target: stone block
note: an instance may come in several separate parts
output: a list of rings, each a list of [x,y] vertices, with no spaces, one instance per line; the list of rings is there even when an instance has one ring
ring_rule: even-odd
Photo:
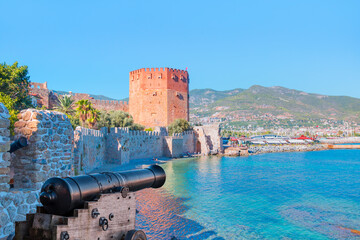
[[[13,221],[16,215],[16,211],[17,211],[16,207],[12,205],[11,205],[6,208],[6,209],[9,217],[11,221]]]
[[[40,122],[38,121],[31,121],[27,123],[27,127],[32,128],[35,132],[37,128],[37,127]]]
[[[27,121],[31,119],[31,111],[25,111],[22,115],[22,119],[25,121]]]
[[[1,119],[0,122],[0,128],[8,128],[10,124],[10,120],[8,119]]]
[[[20,131],[20,133],[26,136],[28,136],[32,134],[33,132],[33,130],[29,128],[24,127],[26,128],[21,128]]]
[[[3,232],[4,235],[9,235],[15,231],[15,228],[13,224],[9,224],[5,226]]]
[[[43,118],[42,114],[38,112],[34,112],[32,115],[32,119],[42,120]]]
[[[27,122],[22,120],[18,120],[20,121],[15,122],[14,127],[17,128],[22,128],[26,126]]]
[[[9,167],[3,168],[0,167],[0,175],[6,175],[10,172],[10,168]]]
[[[9,183],[10,179],[10,176],[6,175],[1,175],[0,178],[0,183]]]
[[[18,214],[24,215],[28,212],[29,208],[27,204],[22,203],[22,204],[18,206],[17,213]]]
[[[0,152],[8,152],[6,151],[10,150],[10,142],[0,142]]]
[[[10,222],[10,218],[6,210],[7,209],[1,208],[0,213],[0,226],[5,226]]]
[[[54,134],[52,137],[52,141],[56,142],[59,141],[60,141],[60,136],[58,134]]]
[[[28,204],[32,204],[37,202],[37,197],[36,193],[29,193],[28,198],[27,196],[26,201]]]
[[[43,151],[47,149],[48,147],[46,143],[44,142],[37,142],[36,145],[36,149],[40,151]]]
[[[0,185],[0,192],[8,192],[10,188],[10,185],[7,183],[3,183],[1,184]]]
[[[52,123],[49,121],[45,121],[47,122],[42,122],[42,124],[43,128],[51,128],[52,127]]]
[[[10,161],[11,157],[11,154],[9,152],[5,152],[4,154],[3,152],[2,159],[5,161]]]

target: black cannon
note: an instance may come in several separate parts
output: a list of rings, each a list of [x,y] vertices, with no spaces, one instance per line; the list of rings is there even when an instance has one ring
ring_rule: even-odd
[[[27,140],[25,137],[20,137],[20,138],[16,140],[12,143],[11,142],[10,149],[8,152],[12,153],[19,149],[27,146],[28,145]]]
[[[14,240],[23,239],[63,240],[76,239],[82,240],[91,239],[111,239],[134,240],[146,240],[146,234],[141,230],[135,230],[136,206],[135,195],[134,191],[140,190],[146,188],[158,188],[164,185],[166,178],[165,171],[159,166],[153,165],[145,169],[120,172],[107,172],[73,177],[61,178],[54,177],[47,180],[43,185],[41,190],[40,199],[43,206],[37,208],[37,213],[27,214],[26,221],[16,222]]]
[[[159,188],[165,183],[166,177],[164,170],[159,165],[153,165],[145,169],[120,172],[107,172],[73,177],[61,178],[56,177],[48,179],[41,188],[40,201],[48,213],[59,215],[68,215],[73,209],[82,207],[85,201],[91,201],[97,198],[101,194],[115,192],[120,192],[125,196],[130,191],[132,192],[146,188]]]

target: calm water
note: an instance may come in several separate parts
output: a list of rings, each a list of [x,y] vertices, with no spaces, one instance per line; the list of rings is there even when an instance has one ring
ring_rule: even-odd
[[[350,229],[360,230],[360,150],[333,150],[328,151],[297,153],[278,153],[236,158],[226,157],[210,157],[175,160],[162,165],[167,173],[167,181],[164,187],[160,189],[148,189],[138,192],[137,199],[139,212],[137,216],[137,228],[145,231],[150,239],[171,239],[172,235],[180,239],[211,239],[215,240],[232,239],[360,239],[360,235],[352,234]]]

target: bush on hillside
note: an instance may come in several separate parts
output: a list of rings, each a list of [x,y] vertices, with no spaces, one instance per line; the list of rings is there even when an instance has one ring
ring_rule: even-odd
[[[132,116],[128,113],[121,111],[108,111],[110,112],[105,111],[101,111],[100,114],[100,118],[97,124],[98,129],[99,128],[106,127],[110,128],[115,127],[127,127],[131,130],[144,130],[144,127],[138,124],[134,123]]]

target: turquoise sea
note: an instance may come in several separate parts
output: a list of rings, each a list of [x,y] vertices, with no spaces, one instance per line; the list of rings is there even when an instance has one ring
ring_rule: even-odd
[[[232,239],[360,239],[360,150],[330,150],[315,152],[280,153],[265,154],[246,157],[208,157],[173,160],[161,165],[165,169],[167,176],[166,184],[161,189],[145,189],[137,193],[137,228],[145,231],[149,239],[157,240],[162,239],[209,239],[215,240]]]

